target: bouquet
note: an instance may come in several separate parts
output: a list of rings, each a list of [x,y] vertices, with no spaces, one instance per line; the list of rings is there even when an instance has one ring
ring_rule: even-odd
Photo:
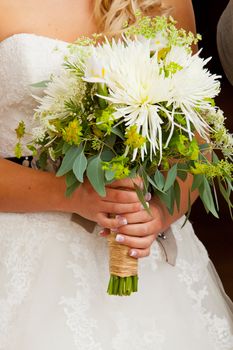
[[[144,199],[144,193],[150,189],[164,202],[171,215],[176,206],[179,211],[180,201],[180,180],[184,182],[188,174],[193,174],[193,183],[188,194],[198,188],[203,203],[207,211],[218,217],[217,186],[231,209],[230,195],[232,188],[232,161],[233,139],[225,128],[223,112],[215,106],[213,98],[220,92],[220,84],[216,75],[212,75],[205,67],[209,59],[203,59],[197,54],[192,55],[191,46],[197,43],[200,37],[176,28],[173,18],[160,17],[150,18],[138,14],[136,25],[124,28],[124,33],[117,39],[109,39],[97,34],[91,38],[82,38],[70,45],[60,74],[41,84],[45,86],[44,97],[38,99],[38,106],[35,112],[35,126],[31,131],[31,142],[28,146],[32,153],[38,157],[39,166],[45,169],[48,159],[53,162],[61,161],[56,176],[65,176],[67,186],[66,195],[70,196],[84,180],[84,175],[88,178],[93,187],[101,196],[105,196],[105,186],[115,180],[127,177],[134,179],[137,174],[143,179],[144,191],[135,185],[135,190],[145,209],[149,210]],[[129,295],[137,290],[138,281],[137,270],[137,260],[128,256],[125,247],[115,242],[115,233],[111,232],[109,240],[110,254],[110,280],[107,292],[112,295]],[[25,132],[25,126],[22,121],[16,130],[19,140],[16,146],[16,155],[21,156],[21,139]],[[208,154],[212,154],[210,161]]]

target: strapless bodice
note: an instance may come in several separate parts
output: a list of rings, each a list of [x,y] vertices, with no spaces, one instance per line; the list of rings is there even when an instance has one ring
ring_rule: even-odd
[[[40,81],[48,80],[51,74],[57,74],[61,68],[63,59],[68,43],[58,40],[42,36],[31,34],[16,34],[0,42],[0,157],[7,157],[14,156],[14,148],[17,142],[15,133],[15,129],[19,121],[23,119],[29,131],[32,125],[34,109],[37,103],[33,95],[41,95],[40,89],[32,87],[31,85]],[[30,154],[25,146],[24,151],[24,155]]]

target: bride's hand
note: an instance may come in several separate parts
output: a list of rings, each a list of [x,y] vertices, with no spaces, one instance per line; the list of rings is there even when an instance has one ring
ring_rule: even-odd
[[[65,200],[66,201],[65,205],[68,206],[65,211],[75,212],[84,217],[92,221],[96,222],[102,227],[113,229],[127,224],[128,217],[127,215],[140,212],[142,208],[142,206],[136,194],[132,180],[127,179],[116,181],[106,187],[106,196],[102,197],[98,195],[91,185],[87,178],[84,183],[78,188],[70,198]],[[133,180],[139,186],[141,186],[141,179],[139,178]],[[125,213],[124,217],[121,216]]]
[[[128,224],[120,227],[117,230],[116,240],[121,244],[125,245],[129,247],[129,255],[135,258],[140,258],[148,256],[150,253],[150,248],[155,239],[157,238],[158,234],[162,232],[164,228],[164,216],[159,204],[152,200],[150,203],[150,214],[144,209],[134,213],[130,213],[124,214]],[[108,235],[108,230],[104,229],[101,233],[102,237]],[[149,196],[145,199],[149,200]]]

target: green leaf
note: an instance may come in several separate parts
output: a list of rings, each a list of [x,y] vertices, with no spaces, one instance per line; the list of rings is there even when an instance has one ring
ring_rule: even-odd
[[[106,145],[107,145],[111,148],[113,148],[114,145],[116,141],[116,135],[112,133],[113,134],[108,135],[105,139],[105,141],[104,141]]]
[[[176,179],[177,173],[177,164],[176,164],[168,171],[165,184],[163,189],[165,193],[171,186],[173,186],[174,183]]]
[[[45,81],[41,81],[33,84],[30,84],[31,87],[40,88],[46,88],[48,84],[49,83],[52,81],[48,80],[43,80]]]
[[[106,170],[105,173],[105,177],[108,182],[114,180],[115,176],[115,172],[110,170]]]
[[[101,156],[102,161],[108,162],[112,160],[113,159],[115,155],[114,154],[110,149],[106,148],[102,151]]]
[[[149,175],[147,177],[148,182],[151,184],[154,189],[154,190],[158,191],[162,193],[164,193],[162,189],[158,188],[154,181],[151,179]]]
[[[87,167],[87,160],[86,155],[85,157],[83,150],[76,158],[73,165],[73,171],[75,175],[76,178],[81,182],[83,182],[83,176],[85,171]]]
[[[72,171],[71,171],[67,173],[66,176],[66,184],[67,188],[70,187],[76,183],[77,181],[76,177]]]
[[[165,181],[165,179],[162,173],[157,169],[154,176],[154,181],[156,186],[159,190],[163,190]]]
[[[175,192],[173,187],[172,187],[165,193],[158,192],[157,194],[158,196],[166,206],[170,214],[172,215],[174,211],[175,196]]]
[[[112,133],[116,135],[123,140],[124,140],[124,136],[122,132],[121,132],[119,128],[115,127],[112,127],[111,130]]]
[[[48,155],[46,151],[45,151],[41,153],[39,158],[38,161],[38,165],[40,169],[45,170],[45,169],[47,165],[47,163]]]
[[[82,149],[82,145],[78,146],[80,147],[74,146],[72,146],[67,152],[57,173],[56,176],[62,176],[64,175],[72,169],[73,167],[74,162],[78,155],[81,153]]]
[[[176,180],[174,184],[175,201],[176,203],[177,209],[179,212],[180,208],[180,204],[181,192],[179,182]]]
[[[201,200],[202,200],[204,204],[207,209],[208,210],[217,218],[219,217],[216,211],[215,205],[212,194],[210,186],[206,178],[204,178],[203,183],[200,187],[201,190],[199,191],[200,193]]]
[[[216,164],[217,163],[219,162],[219,159],[216,153],[214,151],[212,154],[212,163]]]
[[[149,184],[148,177],[148,176],[144,168],[145,167],[140,167],[139,171],[139,175],[140,175],[143,181],[143,185],[144,193],[147,193],[148,191]]]
[[[62,154],[66,154],[71,147],[71,145],[69,145],[69,144],[65,142],[63,145],[62,150]]]
[[[185,181],[187,177],[188,173],[188,165],[183,163],[179,163],[178,165],[177,163],[177,176],[183,181]]]
[[[193,181],[191,191],[193,191],[198,188],[199,190],[199,188],[202,184],[204,179],[204,175],[202,174],[197,174],[193,176]]]
[[[218,183],[220,191],[222,195],[226,201],[229,208],[230,215],[233,221],[233,216],[232,212],[233,204],[231,202],[229,188],[228,186],[227,191],[221,182],[221,180],[218,176]]]
[[[65,195],[66,197],[70,197],[80,185],[81,183],[77,181],[75,183],[66,189]]]
[[[102,168],[102,161],[99,155],[98,156],[92,157],[92,159],[88,162],[87,169],[87,176],[90,182],[95,190],[100,196],[104,196],[106,195],[105,186],[105,181],[104,171]]]
[[[134,187],[138,197],[145,210],[146,210],[148,214],[152,216],[151,212],[145,199],[144,194],[141,188],[135,183],[134,182]]]

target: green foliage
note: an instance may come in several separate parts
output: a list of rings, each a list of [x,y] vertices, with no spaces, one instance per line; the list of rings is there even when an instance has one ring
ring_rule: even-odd
[[[99,195],[103,197],[106,195],[105,184],[105,178],[104,171],[102,168],[102,161],[99,155],[97,156],[95,156],[88,161],[87,170],[87,176],[90,182],[95,190]]]

